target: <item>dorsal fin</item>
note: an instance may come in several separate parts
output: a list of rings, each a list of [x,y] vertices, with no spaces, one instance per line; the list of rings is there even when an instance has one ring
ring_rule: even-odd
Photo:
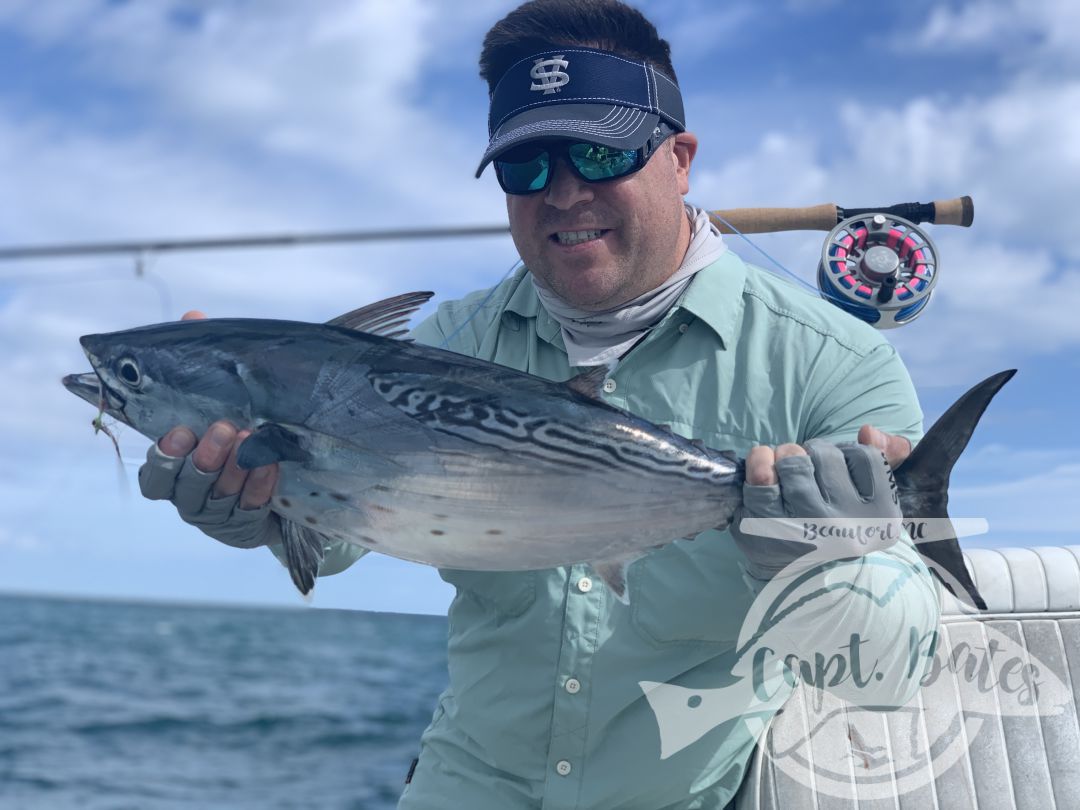
[[[353,310],[328,321],[328,325],[337,326],[389,338],[398,338],[406,334],[407,330],[401,328],[407,323],[410,316],[420,307],[433,297],[433,291],[407,293],[385,299]]]

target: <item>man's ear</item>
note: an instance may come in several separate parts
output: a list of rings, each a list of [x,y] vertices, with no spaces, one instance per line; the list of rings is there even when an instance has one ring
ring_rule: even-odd
[[[688,132],[675,133],[673,138],[672,155],[675,166],[679,187],[680,194],[685,195],[689,192],[689,177],[691,165],[697,151],[698,143],[696,136]]]

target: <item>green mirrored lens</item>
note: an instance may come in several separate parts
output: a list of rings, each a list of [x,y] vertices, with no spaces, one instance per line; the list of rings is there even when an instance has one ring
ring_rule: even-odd
[[[575,167],[585,179],[594,181],[619,177],[629,173],[637,167],[638,150],[620,150],[600,145],[584,143],[575,143],[569,147],[568,154]]]
[[[526,193],[540,190],[546,186],[550,164],[550,159],[547,152],[541,152],[519,162],[495,161],[496,169],[502,182],[504,189],[511,193]]]

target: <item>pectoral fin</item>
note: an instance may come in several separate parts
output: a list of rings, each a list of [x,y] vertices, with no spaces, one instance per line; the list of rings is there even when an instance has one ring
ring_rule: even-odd
[[[365,475],[372,479],[400,474],[401,465],[385,455],[343,439],[302,426],[283,423],[264,423],[242,442],[237,453],[237,465],[243,469],[283,462],[294,462],[309,470],[330,471],[345,471],[357,476]]]
[[[285,461],[297,462],[303,464],[311,460],[311,453],[304,448],[302,435],[290,426],[276,423],[266,423],[258,428],[241,443],[237,455],[237,465],[244,470]]]

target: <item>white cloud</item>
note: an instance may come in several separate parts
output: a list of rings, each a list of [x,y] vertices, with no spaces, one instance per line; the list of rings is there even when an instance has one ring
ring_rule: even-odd
[[[842,114],[854,164],[869,180],[890,188],[908,190],[913,195],[970,193],[976,202],[976,234],[982,234],[980,242],[1006,240],[1023,246],[1036,244],[1062,255],[1080,259],[1080,245],[1061,224],[1063,218],[1080,213],[1074,191],[1080,184],[1080,78],[1064,77],[1054,83],[1017,83],[987,98],[947,99],[915,98],[900,106],[847,105]]]
[[[680,64],[709,54],[715,51],[717,44],[735,35],[762,13],[759,7],[752,3],[736,2],[715,3],[710,0],[685,1],[653,10],[645,8],[645,13],[650,16],[661,34],[671,45],[675,69],[678,74]]]
[[[837,130],[827,134],[766,132],[755,150],[719,162],[704,155],[693,176],[691,199],[702,201],[738,201],[743,205],[799,205],[830,200],[844,204],[939,199],[970,193],[975,201],[975,225],[969,229],[926,226],[940,249],[943,271],[927,315],[890,335],[922,384],[947,383],[964,374],[995,370],[1027,356],[1080,346],[1080,244],[1067,224],[1080,216],[1075,190],[1080,187],[1080,80],[1067,75],[1039,83],[1017,82],[986,97],[957,99],[914,97],[901,104],[851,103],[842,108]],[[808,282],[814,284],[822,234],[756,236],[754,240]],[[964,346],[964,352],[943,353],[922,351],[928,341],[937,346]],[[730,240],[745,258],[768,267],[768,261]]]
[[[468,172],[482,145],[482,116],[475,130],[476,144],[426,104],[419,84],[426,58],[448,38],[446,18],[468,21],[475,12],[408,0],[399,4],[336,2],[309,9],[286,3],[216,5],[193,26],[177,26],[165,4],[66,3],[62,11],[31,3],[0,6],[0,25],[68,58],[94,92],[125,87],[136,95],[119,103],[101,103],[88,120],[62,105],[27,107],[0,94],[0,203],[5,212],[0,238],[9,244],[301,231],[406,223],[503,222],[506,216],[491,177],[476,183]],[[149,256],[150,277],[139,280],[128,257],[3,264],[0,277],[11,279],[0,292],[0,337],[6,349],[0,368],[10,387],[5,415],[34,434],[61,441],[84,428],[91,410],[59,387],[61,375],[86,368],[75,338],[82,334],[124,328],[199,308],[213,314],[321,320],[386,295],[433,287],[443,296],[497,280],[511,260],[508,238],[452,244],[433,242],[306,249]],[[484,96],[474,68],[476,42],[455,69]]]
[[[474,69],[475,43],[458,71],[475,90],[476,127],[460,133],[423,103],[422,69],[445,36],[440,31],[451,17],[460,24],[475,14],[415,0],[394,3],[337,1],[308,7],[280,1],[260,4],[220,4],[196,16],[194,24],[178,25],[170,5],[149,3],[75,3],[62,15],[39,4],[19,4],[0,13],[0,23],[63,52],[80,68],[88,87],[127,91],[154,128],[152,144],[119,143],[98,167],[133,175],[150,157],[218,151],[219,157],[239,165],[237,173],[282,169],[295,177],[295,165],[273,166],[274,160],[305,161],[310,172],[344,172],[363,194],[351,204],[381,213],[388,207],[433,213],[487,206],[478,184],[468,182],[467,169],[482,149],[484,89]],[[105,106],[96,112],[107,125],[109,144],[130,125],[122,108]],[[171,173],[169,179],[148,174],[147,187],[163,190],[185,179],[184,173]],[[237,187],[236,182],[203,185],[208,198]],[[93,152],[92,143],[57,143],[81,156]],[[279,193],[266,195],[283,207],[290,194],[279,185]],[[116,160],[126,151],[133,161]],[[193,179],[207,179],[201,171]]]
[[[1075,496],[1080,489],[1080,465],[1074,461],[1047,468],[1024,469],[1003,480],[975,486],[954,487],[950,489],[950,513],[956,516],[989,518],[991,532],[1019,537],[1055,533],[1076,538],[1076,528],[1080,523],[1080,504]],[[1028,542],[1037,542],[1033,536]]]
[[[769,205],[786,206],[805,205],[807,200],[823,199],[829,192],[830,175],[827,167],[822,166],[815,141],[807,136],[797,136],[776,132],[763,133],[759,146],[753,152],[728,159],[718,166],[714,161],[708,166],[702,166],[695,171],[692,180],[691,198],[702,200],[739,200],[741,206]]]
[[[986,50],[1022,62],[1060,58],[1076,64],[1075,36],[1080,27],[1080,7],[1072,0],[977,0],[957,5],[939,6],[932,9],[923,28],[913,37],[905,37],[897,41],[896,47],[909,50],[914,46],[925,49]]]

